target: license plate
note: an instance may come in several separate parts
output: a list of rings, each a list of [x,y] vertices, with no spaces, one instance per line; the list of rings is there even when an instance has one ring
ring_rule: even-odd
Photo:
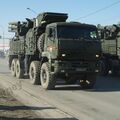
[[[76,71],[86,71],[88,69],[84,68],[76,68]]]

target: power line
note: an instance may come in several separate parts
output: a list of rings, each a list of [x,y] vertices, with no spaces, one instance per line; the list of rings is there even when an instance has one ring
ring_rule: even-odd
[[[115,5],[120,3],[120,0],[118,1],[117,1],[109,5],[97,10],[86,15],[78,18],[75,20],[86,18],[93,15],[105,10],[110,8]]]

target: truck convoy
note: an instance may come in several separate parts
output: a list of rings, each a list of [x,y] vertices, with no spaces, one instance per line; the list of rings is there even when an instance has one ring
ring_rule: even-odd
[[[102,51],[103,53],[101,63],[101,73],[102,75],[106,75],[110,72],[108,71],[111,71],[113,75],[117,75],[120,70],[120,24],[113,24],[115,25],[104,26],[98,25],[98,31],[101,39],[102,45]]]
[[[97,28],[93,25],[83,24],[76,22],[67,22],[68,15],[63,13],[57,13],[46,12],[39,14],[36,18],[30,19],[26,18],[26,22],[17,22],[9,23],[9,31],[15,33],[15,35],[10,41],[9,67],[11,70],[12,75],[22,79],[25,75],[29,75],[30,81],[33,84],[40,84],[45,89],[54,89],[55,87],[57,78],[61,78],[65,80],[67,84],[75,84],[79,79],[80,86],[85,89],[93,87],[96,81],[96,76],[99,71],[99,67],[98,62],[100,58],[101,54],[101,45],[98,36]]]

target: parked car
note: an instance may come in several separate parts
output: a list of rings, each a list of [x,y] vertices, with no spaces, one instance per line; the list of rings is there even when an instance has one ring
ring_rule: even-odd
[[[4,51],[0,51],[0,58],[5,58],[5,54]]]

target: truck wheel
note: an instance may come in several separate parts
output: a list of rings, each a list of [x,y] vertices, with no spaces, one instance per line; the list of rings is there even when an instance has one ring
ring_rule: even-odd
[[[42,53],[44,46],[45,33],[43,33],[39,38],[37,44],[38,49],[40,53]]]
[[[17,59],[13,59],[11,65],[11,72],[12,76],[14,76],[15,78],[16,74],[16,63]]]
[[[23,78],[24,74],[24,70],[23,70],[21,62],[18,60],[16,62],[16,76],[18,79]]]
[[[106,60],[101,60],[100,63],[100,75],[105,76],[109,73],[109,68]]]
[[[8,64],[9,66],[9,70],[11,70],[12,58],[9,54]]]
[[[80,85],[82,89],[92,89],[94,86],[96,82],[96,75],[88,75],[90,76],[86,76],[83,80],[80,80]]]
[[[40,62],[38,61],[34,61],[32,62],[31,62],[29,70],[30,83],[34,85],[36,85],[40,84]]]
[[[55,77],[55,75],[52,75],[50,70],[49,63],[47,62],[45,63],[43,63],[41,67],[40,78],[41,76],[41,84],[44,89],[49,90],[56,88],[55,87],[56,82]]]

